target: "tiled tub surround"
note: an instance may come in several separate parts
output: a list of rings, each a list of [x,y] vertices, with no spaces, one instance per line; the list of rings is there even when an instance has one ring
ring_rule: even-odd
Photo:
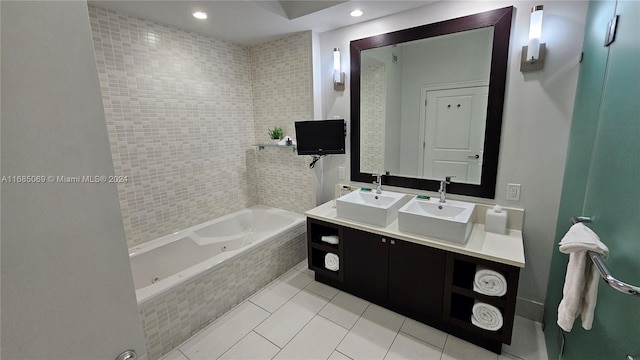
[[[247,174],[248,163],[255,160],[246,154],[254,139],[251,80],[248,49],[223,41],[95,7],[89,5],[89,11],[98,71],[114,166],[116,175],[128,176],[128,182],[117,184],[128,247],[140,244],[243,208],[257,204],[253,178]]]
[[[184,282],[171,287],[168,293],[162,292],[157,295],[148,295],[145,300],[138,303],[139,311],[150,359],[155,360],[167,353],[227,311],[285,272],[306,257],[306,226],[303,215],[288,213],[296,218],[295,222],[283,231],[269,236],[262,241],[256,241],[243,251],[239,249],[233,257],[219,261],[213,260],[214,265]],[[187,234],[180,232],[178,238],[184,238]],[[226,257],[225,252],[218,256]],[[192,230],[193,235],[198,232]]]
[[[307,32],[247,48],[209,37],[95,7],[89,5],[89,10],[98,70],[112,154],[116,175],[128,177],[128,182],[117,185],[128,247],[132,247],[174,232],[235,211],[258,204],[270,205],[301,213],[315,206],[313,173],[308,169],[305,157],[290,159],[294,155],[278,151],[257,153],[252,144],[268,140],[265,129],[281,125],[289,135],[293,135],[293,121],[313,119],[312,90],[311,33]],[[296,174],[295,180],[282,185],[282,177]],[[277,159],[282,163],[276,174],[270,164]]]

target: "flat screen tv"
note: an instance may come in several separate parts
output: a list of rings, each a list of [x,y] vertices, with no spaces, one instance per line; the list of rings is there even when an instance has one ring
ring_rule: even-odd
[[[299,121],[295,123],[296,138],[298,155],[318,155],[341,154],[345,154],[345,124],[344,119],[339,119],[335,120]]]

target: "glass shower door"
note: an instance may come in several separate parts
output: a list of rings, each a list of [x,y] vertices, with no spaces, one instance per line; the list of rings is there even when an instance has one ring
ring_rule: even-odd
[[[588,226],[597,233],[611,251],[606,262],[614,276],[623,281],[640,286],[640,28],[640,1],[604,1],[590,3],[588,22],[585,34],[585,63],[581,68],[572,127],[556,238],[560,239],[569,226],[569,216],[590,216],[593,220]],[[578,318],[571,332],[561,334],[556,324],[558,302],[562,295],[562,287],[566,266],[566,256],[554,253],[545,311],[545,331],[550,359],[623,359],[640,354],[640,297],[621,293],[604,282],[600,282],[593,326],[588,332],[582,329]],[[607,22],[615,14],[619,15],[615,42],[605,49],[603,42]]]

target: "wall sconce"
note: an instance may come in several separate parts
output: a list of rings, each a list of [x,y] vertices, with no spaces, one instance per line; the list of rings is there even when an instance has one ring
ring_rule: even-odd
[[[543,15],[543,5],[539,5],[531,8],[529,34],[529,41],[527,46],[523,46],[521,58],[521,72],[527,72],[541,70],[544,65],[544,61],[546,53],[546,48],[545,43],[540,43]]]
[[[334,91],[345,91],[345,73],[341,71],[341,67],[340,52],[339,48],[334,48],[333,55],[333,75]]]

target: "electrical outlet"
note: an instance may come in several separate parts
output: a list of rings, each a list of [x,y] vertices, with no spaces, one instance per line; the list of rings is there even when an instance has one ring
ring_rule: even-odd
[[[519,184],[507,184],[507,189],[506,200],[519,201],[520,197],[520,189],[521,185]]]
[[[345,171],[345,167],[339,167],[338,170],[338,175],[339,179],[344,180],[346,176]]]

